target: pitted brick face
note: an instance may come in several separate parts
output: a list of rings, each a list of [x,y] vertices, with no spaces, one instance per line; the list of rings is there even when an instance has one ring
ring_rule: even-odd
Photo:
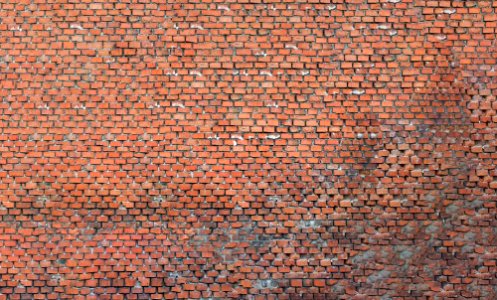
[[[482,299],[497,299],[497,43],[497,1],[382,0],[282,1],[0,1],[0,299]]]

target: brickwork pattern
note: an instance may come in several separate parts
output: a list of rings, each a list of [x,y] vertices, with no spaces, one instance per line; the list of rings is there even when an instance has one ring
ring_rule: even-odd
[[[497,299],[497,137],[497,1],[399,0],[224,0],[129,0],[125,1],[37,0],[0,0],[0,299]]]

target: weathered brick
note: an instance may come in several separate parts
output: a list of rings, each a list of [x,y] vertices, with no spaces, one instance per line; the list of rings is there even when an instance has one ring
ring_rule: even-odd
[[[496,49],[497,7],[493,1],[402,0],[292,1],[148,1],[108,2],[0,1],[0,299],[329,299],[496,298],[497,157],[496,152],[497,116]]]

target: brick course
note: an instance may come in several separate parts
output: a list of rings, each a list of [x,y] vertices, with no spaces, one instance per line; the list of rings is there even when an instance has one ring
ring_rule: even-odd
[[[135,1],[50,1],[0,1],[0,299],[497,299],[497,70],[497,1],[351,0],[263,1],[259,0]]]

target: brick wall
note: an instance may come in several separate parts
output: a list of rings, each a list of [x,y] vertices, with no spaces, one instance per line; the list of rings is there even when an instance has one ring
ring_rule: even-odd
[[[199,1],[158,1],[0,0],[0,299],[401,299],[497,299],[497,141],[497,30],[497,1],[353,0],[267,1],[263,0]]]

